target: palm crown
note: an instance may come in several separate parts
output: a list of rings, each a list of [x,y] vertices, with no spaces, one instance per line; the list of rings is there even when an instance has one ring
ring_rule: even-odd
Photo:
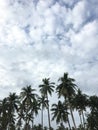
[[[43,84],[39,85],[40,90],[41,94],[45,96],[45,98],[48,94],[48,92],[50,96],[54,90],[54,83],[49,81],[50,79],[51,78],[46,78],[42,80],[43,82]]]
[[[75,79],[71,78],[68,77],[68,73],[64,73],[64,76],[58,79],[60,80],[57,80],[61,83],[57,86],[56,90],[60,98],[61,94],[62,95],[66,98],[67,96],[69,98],[73,95],[75,95],[76,85],[75,83],[74,85]]]

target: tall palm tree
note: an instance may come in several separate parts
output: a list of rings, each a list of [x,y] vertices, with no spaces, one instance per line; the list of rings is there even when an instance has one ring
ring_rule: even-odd
[[[83,124],[85,129],[85,121],[83,110],[84,111],[86,111],[86,106],[87,108],[88,101],[87,97],[88,97],[85,93],[84,95],[80,89],[78,89],[77,94],[75,96],[72,100],[72,102],[71,102],[73,107],[76,108],[76,111],[77,109],[80,117],[81,126],[83,126]],[[82,116],[82,117],[81,118],[81,116]]]
[[[98,109],[98,96],[94,95],[92,96],[90,96],[88,102],[88,106],[89,106],[91,111],[93,111],[97,109]]]
[[[76,79],[70,78],[68,77],[68,73],[64,73],[63,77],[59,78],[59,80],[57,80],[61,83],[57,86],[56,90],[60,98],[61,95],[62,97],[63,95],[64,99],[68,101],[69,107],[69,108],[73,122],[75,128],[76,130],[76,125],[73,114],[72,109],[71,102],[70,104],[71,97],[72,99],[75,95],[76,91],[76,84],[74,84],[75,80]]]
[[[25,126],[27,129],[28,130],[29,128],[29,124],[31,120],[32,124],[33,124],[34,115],[33,114],[33,110],[32,112],[33,108],[34,101],[35,103],[37,99],[37,94],[33,92],[35,92],[35,89],[32,89],[30,84],[29,86],[27,86],[23,88],[22,87],[22,92],[20,94],[20,98],[23,110],[22,111],[23,116],[24,114],[23,118],[25,122]]]
[[[8,97],[3,99],[0,104],[0,119],[1,129],[11,129],[9,130],[13,129],[14,130],[15,128],[15,116],[16,118],[15,112],[17,112],[18,106],[17,108],[18,104],[18,95],[17,97],[16,93],[10,93]]]
[[[8,101],[8,129],[13,129],[14,130],[15,128],[15,119],[16,121],[15,116],[16,118],[15,112],[19,111],[18,110],[18,106],[19,100],[17,99],[19,99],[17,95],[15,94],[17,93],[10,93],[7,99]]]
[[[38,99],[36,99],[36,101],[35,99],[31,105],[31,109],[30,107],[31,111],[31,115],[33,115],[33,119],[34,117],[38,115],[38,111],[40,110],[40,105],[38,101]],[[32,127],[33,129],[34,119],[32,121]]]
[[[95,96],[90,96],[89,99],[88,105],[90,109],[90,113],[87,115],[87,121],[89,130],[98,130],[98,96],[94,95]]]
[[[0,129],[2,130],[6,130],[7,129],[8,121],[8,104],[9,106],[7,98],[4,98],[4,99],[0,101]]]
[[[49,102],[48,95],[52,95],[53,90],[54,92],[54,87],[55,87],[53,82],[52,81],[51,83],[49,78],[46,78],[42,80],[43,84],[39,85],[40,90],[41,94],[47,101],[47,105],[48,117],[49,126],[49,130],[51,129],[50,116],[49,106]]]
[[[25,115],[24,114],[25,106],[20,102],[19,101],[18,107],[18,111],[17,115],[18,113],[17,121],[17,125],[16,126],[17,130],[21,130],[22,128],[21,129],[24,118]]]
[[[51,112],[52,110],[52,116],[53,114],[52,120],[56,119],[56,123],[58,124],[59,123],[63,125],[63,122],[67,123],[65,122],[67,122],[69,126],[70,130],[71,129],[68,117],[68,113],[69,114],[67,110],[67,105],[66,107],[65,103],[62,103],[59,99],[58,104],[53,104],[52,107]]]
[[[41,120],[42,130],[43,128],[43,112],[44,108],[47,108],[47,101],[43,95],[40,96],[42,97],[38,97],[38,101],[40,106],[41,106]]]

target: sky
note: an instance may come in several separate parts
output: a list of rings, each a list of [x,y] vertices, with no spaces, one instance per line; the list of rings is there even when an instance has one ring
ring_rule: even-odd
[[[90,95],[97,94],[98,88],[98,0],[0,0],[0,100],[4,97],[10,93],[8,92],[14,92],[19,93],[22,87],[26,86],[26,85],[30,84],[38,90],[38,86],[41,82],[42,79],[46,77],[46,78],[50,77],[51,81],[57,82],[58,78],[63,76],[63,72],[68,72],[70,77],[74,78],[76,81],[76,83],[82,91]]]

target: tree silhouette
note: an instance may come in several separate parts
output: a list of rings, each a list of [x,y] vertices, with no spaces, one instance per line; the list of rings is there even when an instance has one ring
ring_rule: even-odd
[[[63,96],[65,98],[65,102],[67,99],[70,110],[71,115],[75,129],[76,129],[76,125],[72,110],[72,107],[70,102],[71,98],[73,98],[75,96],[76,92],[76,84],[74,84],[75,80],[76,79],[70,78],[68,77],[68,73],[64,73],[63,77],[59,78],[59,80],[60,84],[57,86],[56,90],[60,98],[60,96]]]
[[[33,126],[34,113],[33,112],[37,113],[37,110],[34,109],[35,106],[32,105],[36,102],[37,94],[33,93],[35,92],[35,89],[32,89],[31,86],[27,86],[23,88],[22,89],[22,93],[21,91],[20,96],[21,104],[22,104],[20,108],[21,108],[23,109],[19,111],[22,111],[23,117],[24,122],[25,120],[25,128],[28,130],[29,130],[29,123],[31,122]]]
[[[46,78],[42,80],[43,84],[39,85],[40,90],[41,94],[47,101],[47,107],[48,115],[49,129],[51,129],[50,116],[49,106],[49,102],[48,95],[52,95],[53,90],[54,92],[54,87],[55,87],[53,82],[48,81],[51,79],[47,78]]]
[[[53,114],[52,120],[56,119],[56,123],[58,124],[59,123],[63,125],[63,122],[67,123],[65,122],[67,122],[69,126],[70,130],[71,128],[69,123],[68,114],[69,114],[67,110],[67,107],[65,103],[62,103],[59,99],[58,104],[53,104],[52,107],[51,112],[52,110],[52,116]]]

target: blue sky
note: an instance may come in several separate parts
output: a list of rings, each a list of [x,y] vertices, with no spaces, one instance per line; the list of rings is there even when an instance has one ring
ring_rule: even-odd
[[[0,0],[0,99],[4,97],[10,93],[8,92],[15,92],[19,93],[21,88],[29,84],[38,89],[37,85],[41,83],[42,78],[50,77],[52,81],[57,81],[58,78],[62,76],[64,72],[68,72],[71,77],[75,78],[78,86],[86,93],[91,95],[93,94],[97,94],[98,88],[98,1],[96,0],[47,0],[49,1],[43,0]]]

